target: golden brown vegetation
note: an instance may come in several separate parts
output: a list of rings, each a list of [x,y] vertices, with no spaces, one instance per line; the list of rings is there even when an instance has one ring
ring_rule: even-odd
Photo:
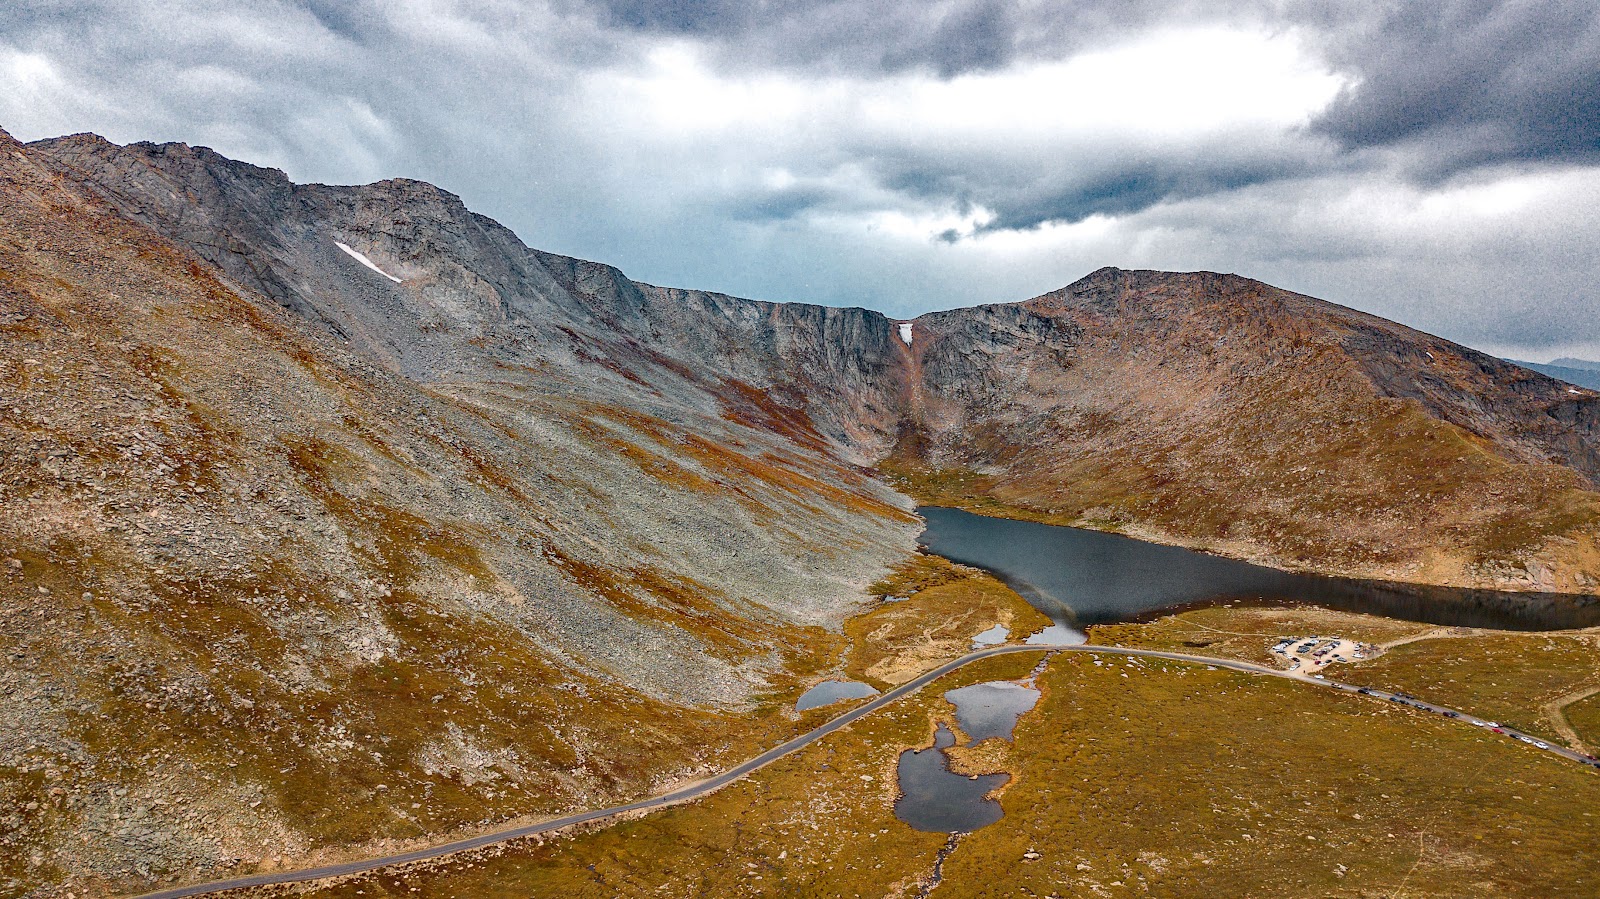
[[[1013,591],[984,572],[956,564],[937,556],[918,554],[902,564],[870,590],[874,595],[904,597],[903,601],[885,603],[846,622],[844,632],[852,644],[845,668],[852,677],[880,686],[902,683],[941,663],[971,651],[973,637],[997,624],[1007,626],[1012,641],[1018,641],[1052,623]]]
[[[1434,415],[1418,400],[1382,395],[1331,330],[1308,345],[1277,345],[1293,322],[1257,309],[1245,323],[1228,319],[1230,306],[1167,298],[1166,317],[1189,325],[1116,318],[1084,325],[1112,330],[1075,347],[1063,369],[1021,352],[1010,358],[1031,401],[972,404],[960,434],[913,434],[882,467],[895,483],[920,501],[1009,517],[1123,532],[1285,568],[1417,582],[1587,592],[1600,588],[1600,495],[1580,472],[1519,448],[1518,439],[1482,434]],[[1445,377],[1466,396],[1485,389],[1469,360],[1455,358],[1441,343],[1424,379]],[[1132,359],[1116,348],[1119,338],[1150,345]],[[1218,326],[1228,329],[1228,348],[1210,346]]]
[[[966,753],[976,767],[1011,764],[1013,777],[1001,796],[1006,818],[961,840],[944,863],[940,895],[976,897],[1028,895],[1363,895],[1453,896],[1475,894],[1540,896],[1593,891],[1600,858],[1600,779],[1590,770],[1455,722],[1372,700],[1204,666],[1067,653],[1056,655],[1040,681],[1045,697],[1017,728],[1015,752]],[[934,722],[951,718],[940,692],[963,684],[1019,676],[1036,660],[1023,655],[974,666],[709,798],[595,831],[322,887],[311,893],[327,897],[448,895],[470,899],[552,894],[583,896],[679,895],[914,896],[929,875],[944,838],[916,833],[893,818],[889,780],[899,750],[927,744]]]
[[[1383,651],[1373,658],[1326,668],[1326,676],[1357,685],[1404,692],[1561,742],[1561,734],[1545,709],[1554,700],[1589,686],[1600,686],[1600,632],[1594,630],[1541,633],[1439,627],[1365,615],[1312,608],[1211,608],[1164,616],[1147,624],[1094,625],[1089,638],[1095,642],[1207,654],[1284,668],[1284,661],[1267,650],[1281,637],[1335,636],[1373,644]]]

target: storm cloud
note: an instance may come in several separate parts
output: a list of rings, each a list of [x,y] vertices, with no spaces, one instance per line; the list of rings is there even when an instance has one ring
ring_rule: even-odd
[[[1411,150],[1421,171],[1447,174],[1498,161],[1591,164],[1600,159],[1600,11],[1588,3],[1405,3],[1328,39],[1331,58],[1353,70],[1360,78],[1318,121],[1317,126],[1349,148],[1391,147]]]
[[[1579,3],[1405,2],[1393,3],[961,0],[676,0],[353,0],[273,0],[252,4],[142,0],[23,0],[0,7],[0,125],[24,140],[90,129],[118,141],[176,139],[314,180],[350,183],[404,175],[436,182],[516,230],[529,245],[613,263],[638,279],[772,299],[872,306],[900,316],[963,304],[1021,299],[1058,287],[1101,265],[1236,271],[1517,357],[1600,356],[1596,294],[1600,249],[1600,10]]]

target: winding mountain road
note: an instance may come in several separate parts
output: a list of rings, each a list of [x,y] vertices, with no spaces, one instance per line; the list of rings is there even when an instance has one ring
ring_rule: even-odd
[[[181,899],[244,888],[307,882],[429,860],[523,838],[551,833],[565,828],[636,811],[657,809],[702,797],[807,746],[969,664],[987,658],[1018,653],[1083,652],[1170,660],[1276,677],[1401,704],[1454,719],[1466,725],[1483,727],[1547,752],[1600,769],[1600,763],[1577,752],[1551,744],[1461,712],[1406,696],[1304,675],[1242,661],[1193,654],[1089,644],[1061,645],[1003,645],[972,652],[934,669],[721,774],[665,794],[613,807],[582,812],[546,821],[392,855],[292,871],[268,873],[190,885],[144,894],[137,899]]]

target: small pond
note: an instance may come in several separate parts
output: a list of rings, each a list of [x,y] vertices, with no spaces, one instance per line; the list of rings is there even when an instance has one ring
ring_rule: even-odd
[[[998,624],[974,636],[972,642],[975,649],[1004,643],[1009,635],[1009,627]]]
[[[989,774],[970,777],[950,772],[945,750],[955,745],[955,737],[948,727],[941,724],[936,730],[934,747],[921,750],[904,750],[899,757],[898,780],[901,795],[895,804],[895,814],[902,821],[919,831],[951,833],[970,832],[998,821],[1004,815],[1000,803],[986,795],[1005,784],[1010,776],[1005,774]]]
[[[947,692],[943,697],[955,707],[958,722],[972,744],[995,736],[1010,740],[1018,719],[1036,704],[1041,695],[1039,690],[1010,682],[1002,681],[972,685]]]
[[[871,697],[877,694],[877,690],[864,683],[853,681],[829,680],[816,684],[799,697],[796,703],[796,711],[805,711],[810,709],[828,705],[841,700]]]
[[[1031,645],[1079,645],[1087,642],[1087,637],[1082,631],[1061,623],[1055,623],[1028,637],[1024,643]]]

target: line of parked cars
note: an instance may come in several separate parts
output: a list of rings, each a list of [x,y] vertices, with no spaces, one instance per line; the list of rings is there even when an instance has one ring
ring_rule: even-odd
[[[1545,741],[1508,731],[1497,722],[1464,717],[1461,713],[1428,704],[1409,694],[1397,691],[1387,694],[1386,698],[1390,701],[1437,713],[1452,719],[1465,720],[1472,725],[1485,728],[1495,733],[1508,736],[1547,751],[1552,747]],[[1297,641],[1285,638],[1273,647],[1273,651],[1282,654],[1292,650],[1299,655],[1321,642],[1323,638],[1315,638],[1296,647]],[[1586,753],[1578,753],[1584,763],[1600,770],[1600,758]],[[1359,694],[1378,697],[1384,694],[1362,685],[1354,690]],[[1294,658],[1291,670],[1299,667],[1299,660]],[[1323,679],[1321,675],[1313,675],[1319,679]]]
[[[1550,750],[1550,744],[1542,740],[1506,730],[1497,722],[1468,718],[1469,724],[1486,728],[1497,734],[1505,735],[1543,750]],[[1396,701],[1426,710],[1436,711],[1445,716],[1454,719],[1461,719],[1462,715],[1455,711],[1427,705],[1404,693],[1395,693],[1389,699]],[[1579,753],[1584,763],[1600,770],[1600,758],[1586,753]],[[1363,687],[1357,691],[1371,695],[1373,691]]]

